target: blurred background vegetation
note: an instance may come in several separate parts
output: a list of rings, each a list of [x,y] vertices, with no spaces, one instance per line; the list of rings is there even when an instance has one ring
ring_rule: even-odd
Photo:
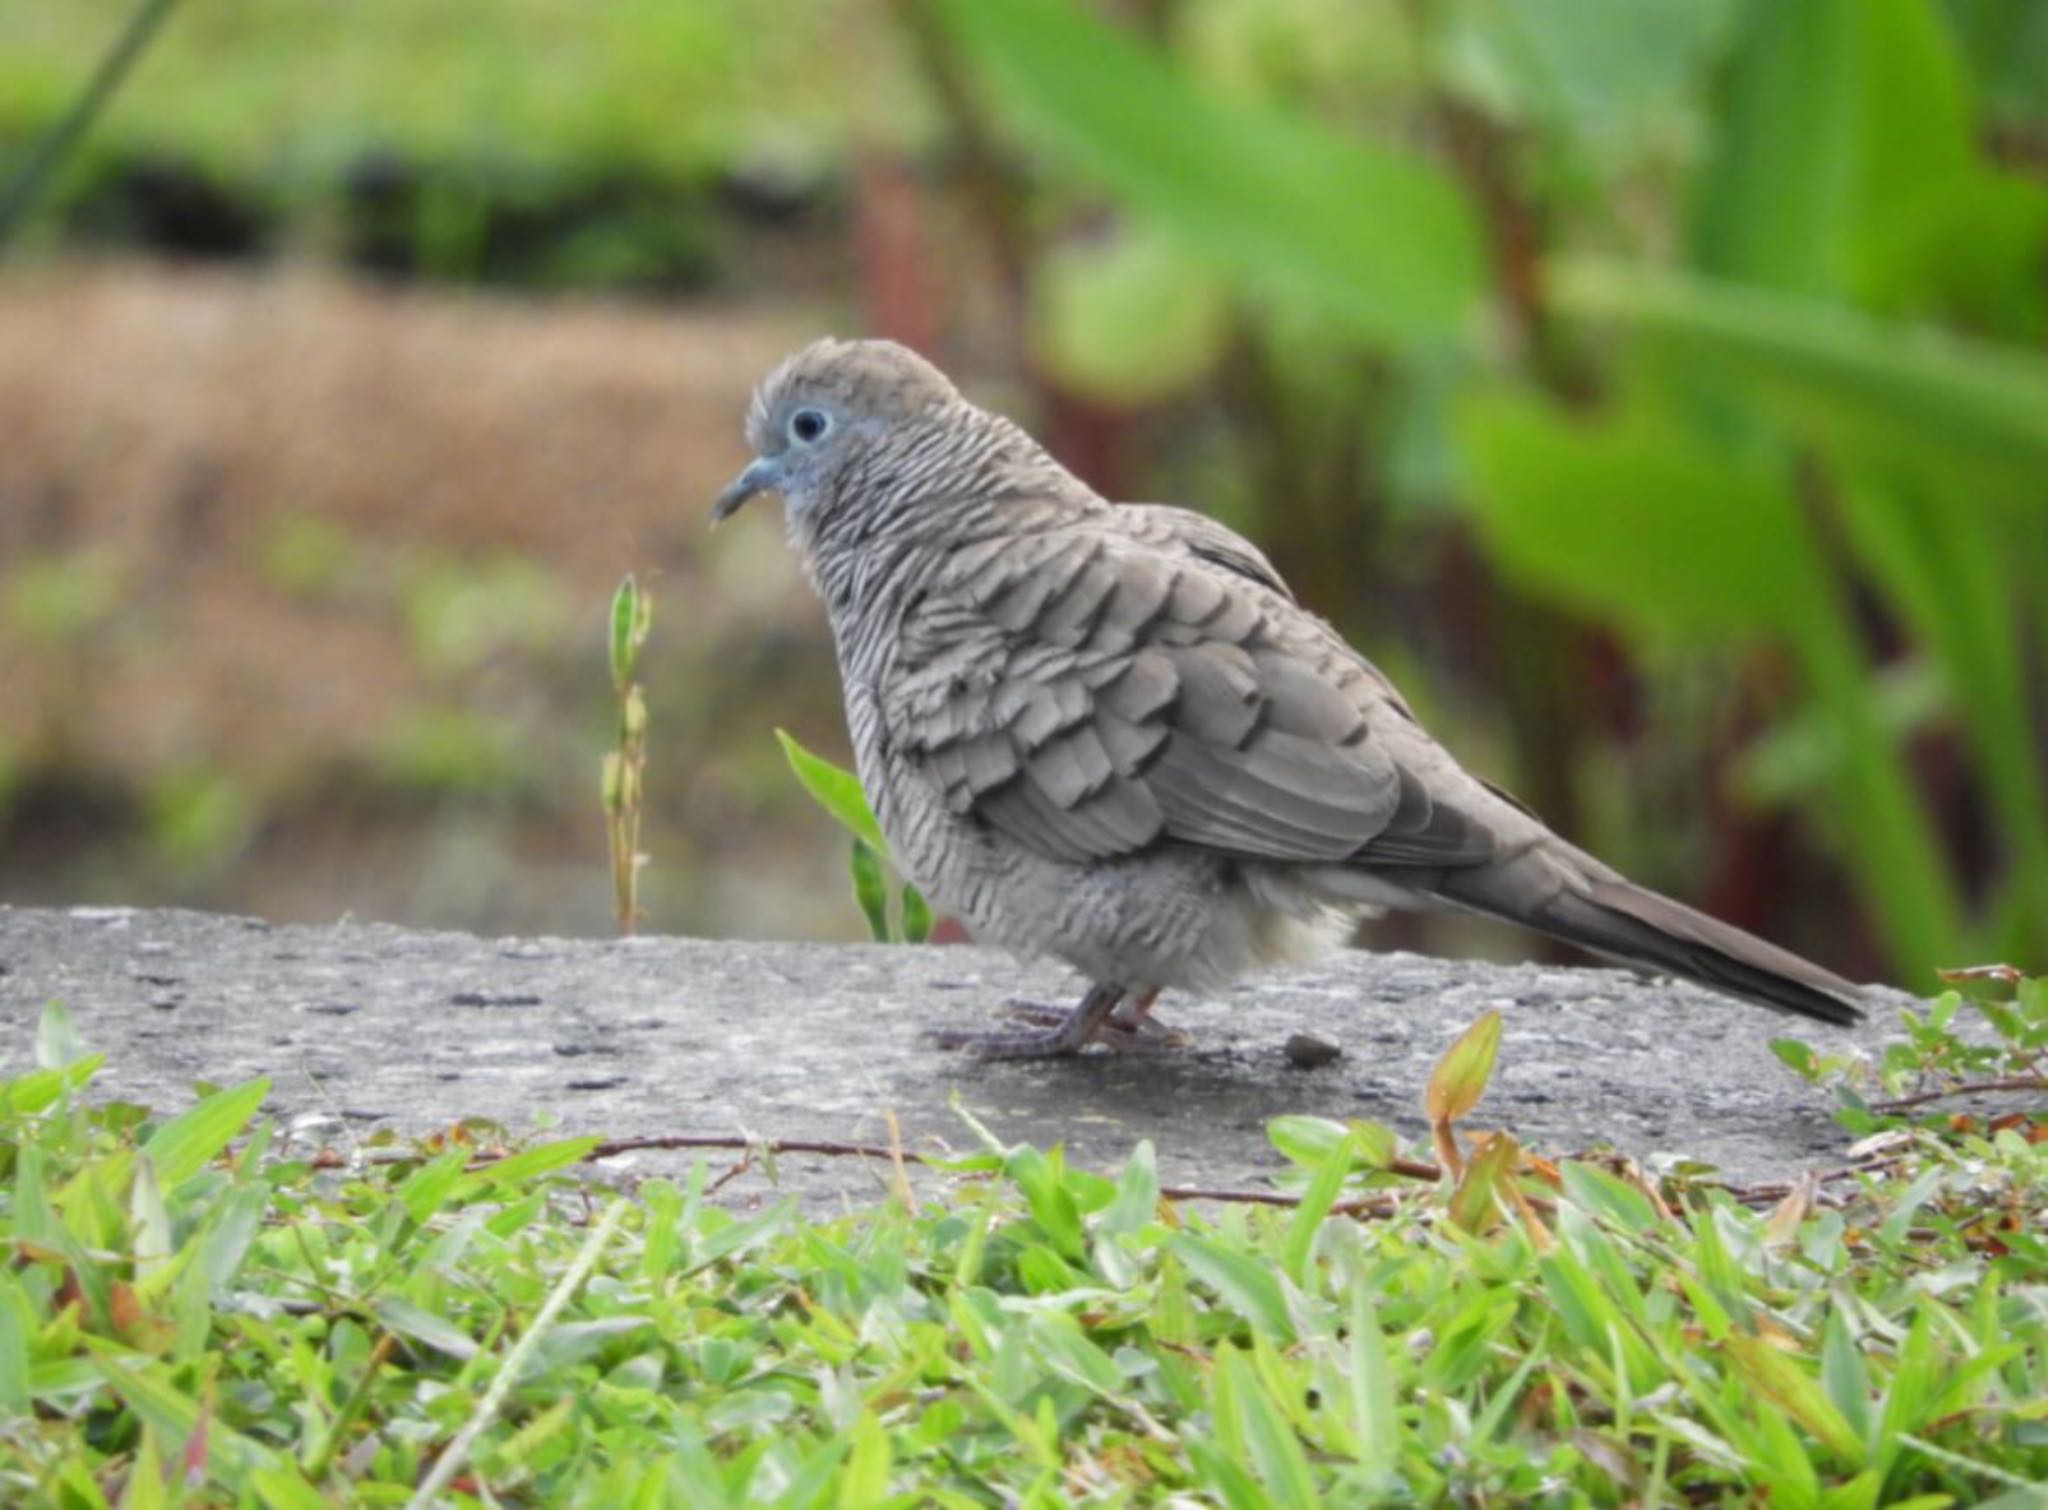
[[[1927,966],[1992,954],[2048,959],[2048,14],[2039,0],[699,0],[358,0],[347,6],[184,0],[0,252],[0,897],[176,901],[313,919],[352,913],[483,929],[605,930],[610,900],[595,764],[612,731],[604,604],[627,569],[654,591],[644,905],[658,930],[854,936],[837,835],[788,779],[771,726],[844,753],[823,623],[766,522],[705,537],[705,503],[737,462],[743,394],[782,349],[821,332],[890,334],[927,350],[1112,496],[1184,500],[1237,524],[1400,681],[1454,749],[1625,869],[1848,970],[1925,984]],[[130,19],[130,0],[30,0],[0,9],[0,182],[28,161]],[[1501,951],[1524,943],[1395,920],[1383,940]]]

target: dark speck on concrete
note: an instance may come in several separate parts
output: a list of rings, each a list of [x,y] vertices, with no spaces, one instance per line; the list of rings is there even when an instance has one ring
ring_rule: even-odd
[[[542,998],[538,995],[519,993],[496,993],[468,990],[455,993],[448,998],[452,1005],[467,1007],[523,1007],[540,1005]]]

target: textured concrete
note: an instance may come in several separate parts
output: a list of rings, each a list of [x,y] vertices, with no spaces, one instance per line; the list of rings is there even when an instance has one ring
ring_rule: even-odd
[[[1834,1047],[1845,1037],[1677,985],[1601,970],[1447,962],[1408,955],[1343,955],[1316,969],[1256,982],[1219,1001],[1166,1001],[1160,1013],[1195,1039],[1189,1050],[1030,1064],[980,1064],[926,1045],[924,1027],[997,1025],[991,1009],[1011,995],[1066,1002],[1077,987],[1060,971],[969,948],[885,948],[691,940],[486,939],[370,925],[295,927],[181,912],[0,910],[0,1074],[31,1061],[35,1021],[46,1000],[66,1001],[87,1041],[110,1056],[96,1090],[172,1111],[190,1102],[192,1083],[272,1076],[269,1110],[302,1137],[341,1145],[381,1127],[415,1132],[482,1115],[521,1132],[550,1116],[566,1134],[749,1133],[765,1137],[883,1142],[892,1110],[911,1150],[970,1149],[974,1141],[948,1103],[953,1096],[1005,1138],[1067,1143],[1077,1162],[1109,1169],[1141,1138],[1153,1139],[1169,1183],[1257,1186],[1278,1163],[1262,1136],[1265,1119],[1287,1112],[1379,1119],[1413,1133],[1428,1068],[1456,1033],[1488,1007],[1506,1016],[1499,1071],[1472,1125],[1507,1125],[1526,1142],[1561,1152],[1609,1143],[1638,1158],[1684,1152],[1743,1178],[1775,1177],[1839,1157],[1844,1141],[1825,1105],[1767,1052],[1769,1038],[1788,1032]],[[883,1173],[859,1160],[786,1157],[777,1174],[814,1201],[874,1192]],[[1342,1056],[1317,1069],[1296,1068],[1285,1046],[1300,1031],[1340,1044]],[[1891,1016],[1883,1012],[1853,1037],[1874,1048]],[[673,1156],[635,1155],[633,1168],[673,1167]]]

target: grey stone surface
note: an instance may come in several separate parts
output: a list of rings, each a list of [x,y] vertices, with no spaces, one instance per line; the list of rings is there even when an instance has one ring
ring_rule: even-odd
[[[1481,1011],[1498,1006],[1506,1019],[1498,1073],[1471,1125],[1506,1125],[1527,1143],[1565,1153],[1607,1142],[1636,1157],[1688,1153],[1745,1179],[1777,1177],[1839,1158],[1845,1141],[1825,1105],[1767,1051],[1780,1034],[1877,1047],[1890,1013],[1851,1034],[1781,1019],[1685,986],[1603,970],[1449,962],[1409,955],[1342,954],[1318,969],[1256,981],[1217,1001],[1166,1001],[1160,1013],[1195,1040],[1187,1050],[1042,1063],[975,1063],[926,1045],[922,1028],[989,1024],[1006,997],[1067,1003],[1079,986],[1061,971],[970,948],[882,948],[655,938],[626,941],[481,938],[376,925],[288,926],[178,911],[0,909],[0,1074],[31,1062],[35,1023],[46,1000],[67,1002],[87,1042],[109,1055],[95,1091],[171,1111],[190,1103],[193,1082],[273,1077],[268,1110],[303,1136],[341,1146],[379,1127],[417,1133],[480,1115],[522,1132],[550,1113],[564,1133],[710,1133],[881,1142],[892,1110],[911,1150],[971,1149],[952,1096],[1005,1138],[1067,1143],[1075,1162],[1107,1170],[1148,1137],[1169,1183],[1260,1186],[1278,1165],[1262,1134],[1267,1119],[1287,1112],[1377,1119],[1415,1133],[1428,1069],[1450,1040]],[[886,1173],[857,1159],[782,1158],[778,1178],[815,1202],[868,1198]],[[1285,1044],[1302,1031],[1341,1045],[1342,1056],[1320,1069],[1295,1068]],[[635,1155],[637,1169],[673,1167],[673,1156]],[[761,1192],[752,1174],[730,1189]]]

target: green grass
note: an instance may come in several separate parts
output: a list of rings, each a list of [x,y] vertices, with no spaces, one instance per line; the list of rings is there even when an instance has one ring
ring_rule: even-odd
[[[281,5],[268,0],[212,0],[178,7],[94,138],[100,149],[145,148],[158,158],[197,161],[226,176],[319,184],[371,149],[417,158],[580,170],[601,166],[688,179],[761,142],[825,152],[843,112],[833,101],[851,71],[874,64],[875,23],[853,6],[832,6],[842,43],[827,49],[814,46],[817,6],[730,1],[612,0],[598,7],[572,0],[360,0],[346,7]],[[68,0],[62,5],[0,8],[0,140],[25,138],[64,109],[133,8],[131,0]]]
[[[1838,1079],[1881,1143],[1865,1169],[1786,1192],[1729,1190],[1702,1176],[1654,1184],[1623,1165],[1525,1158],[1508,1138],[1438,1133],[1439,1154],[1467,1164],[1448,1190],[1412,1175],[1426,1158],[1376,1127],[1284,1118],[1272,1128],[1300,1204],[1280,1207],[1165,1198],[1147,1145],[1110,1176],[1069,1167],[1059,1152],[996,1143],[952,1167],[943,1197],[912,1210],[906,1182],[875,1208],[820,1221],[783,1198],[740,1212],[719,1205],[708,1166],[618,1192],[575,1178],[593,1139],[502,1149],[489,1128],[318,1154],[286,1146],[258,1115],[265,1082],[213,1091],[170,1120],[85,1095],[98,1064],[60,1008],[45,1014],[35,1069],[0,1088],[0,1494],[8,1504],[396,1504],[773,1505],[1342,1504],[1392,1499],[1504,1504],[2035,1505],[2048,1464],[2048,1151],[2034,1115],[1908,1122],[1871,1096],[1989,1076],[2039,1078],[2048,989],[2037,983],[1991,1015],[1995,1047],[1956,1052],[1953,1021],[1914,1016],[1903,1053],[1874,1068],[1783,1051],[1816,1077]],[[1484,1084],[1493,1051],[1482,1026],[1438,1070],[1429,1105],[1454,1119]]]

